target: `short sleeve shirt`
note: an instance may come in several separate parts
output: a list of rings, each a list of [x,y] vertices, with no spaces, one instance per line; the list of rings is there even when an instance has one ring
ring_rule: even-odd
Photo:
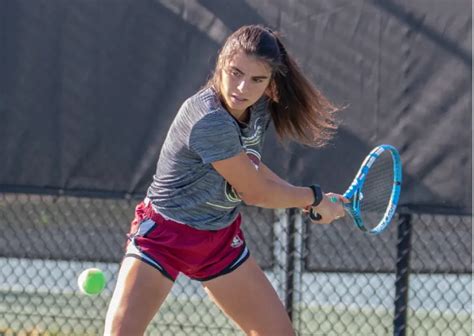
[[[268,108],[268,98],[263,97],[250,108],[250,120],[245,126],[238,123],[222,105],[213,89],[208,88],[200,91],[185,101],[179,110],[169,130],[161,150],[153,180],[146,194],[151,199],[154,209],[170,219],[203,230],[218,230],[231,224],[236,217],[242,202],[231,186],[226,181],[212,166],[212,162],[226,159],[235,156],[244,151],[258,168],[260,162],[264,136],[271,120]]]

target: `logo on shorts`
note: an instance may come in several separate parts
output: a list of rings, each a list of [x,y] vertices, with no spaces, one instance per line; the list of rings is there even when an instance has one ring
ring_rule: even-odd
[[[236,248],[242,245],[243,243],[243,241],[239,238],[241,237],[235,236],[232,241],[231,246],[232,248]]]

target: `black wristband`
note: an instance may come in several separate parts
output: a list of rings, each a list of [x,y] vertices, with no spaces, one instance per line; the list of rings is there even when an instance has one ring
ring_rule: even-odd
[[[314,184],[309,186],[313,192],[314,196],[314,201],[312,205],[313,207],[318,206],[321,202],[323,198],[323,192],[321,188],[318,184]]]

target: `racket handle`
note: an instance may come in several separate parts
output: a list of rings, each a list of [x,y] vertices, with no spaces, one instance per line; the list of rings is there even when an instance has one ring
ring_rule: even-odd
[[[318,221],[322,219],[322,217],[319,213],[315,212],[311,207],[309,214],[309,217],[313,220]]]

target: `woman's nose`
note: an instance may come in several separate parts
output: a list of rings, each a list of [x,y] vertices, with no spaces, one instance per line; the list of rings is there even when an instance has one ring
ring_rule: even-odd
[[[245,80],[241,80],[238,85],[237,88],[240,92],[244,92],[245,87],[246,85]]]

